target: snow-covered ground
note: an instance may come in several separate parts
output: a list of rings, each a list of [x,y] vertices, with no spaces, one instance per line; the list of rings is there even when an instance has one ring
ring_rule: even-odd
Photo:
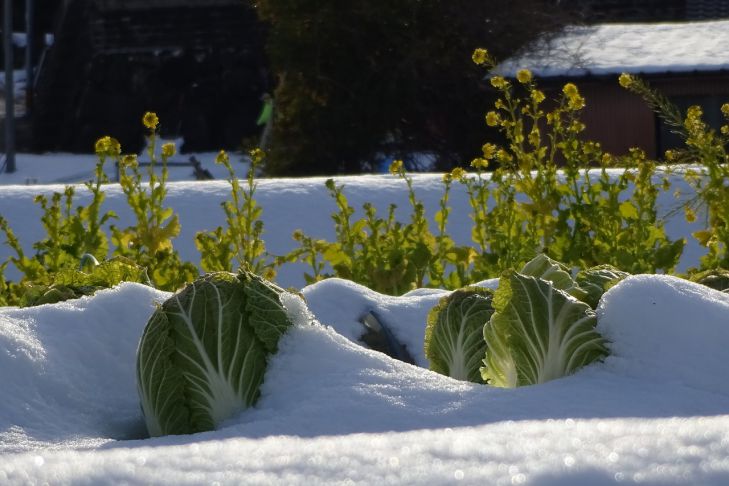
[[[568,377],[545,384],[508,390],[459,382],[429,371],[422,347],[426,314],[446,291],[421,289],[401,297],[384,296],[345,280],[331,279],[302,289],[317,323],[290,329],[269,365],[259,402],[210,433],[146,439],[135,383],[135,352],[143,329],[155,306],[169,294],[129,282],[84,299],[26,309],[1,308],[0,318],[0,484],[504,484],[571,485],[642,484],[729,485],[729,385],[724,377],[729,354],[729,295],[667,276],[634,276],[606,292],[598,311],[598,329],[610,342],[611,356]],[[313,236],[332,238],[332,203],[321,179],[261,179],[257,199],[264,211],[266,241],[271,252],[283,253],[292,247],[291,232],[300,227]],[[175,245],[185,259],[198,260],[191,238],[196,230],[212,229],[225,220],[219,205],[229,194],[225,181],[193,182],[174,175],[167,203],[180,214],[183,230]],[[27,246],[43,236],[33,195],[63,189],[61,185],[7,185],[0,188],[0,210]],[[339,178],[353,207],[370,200],[382,209],[394,201],[408,214],[404,182],[388,175]],[[374,310],[407,348],[418,366],[397,361],[359,345],[361,315]],[[458,189],[453,195],[450,233],[460,242],[468,243],[470,228],[466,196]],[[414,175],[415,190],[432,216],[441,193],[440,175]],[[108,186],[106,208],[120,212],[120,226],[132,221],[118,186]],[[284,285],[302,288],[301,267],[283,268],[278,279]],[[669,234],[688,237],[694,229],[679,214],[668,221]],[[694,265],[702,250],[691,243],[681,265]],[[662,212],[677,204],[670,194],[661,199]],[[57,169],[38,164],[41,177]],[[0,260],[8,251],[0,246]]]
[[[303,289],[311,310],[321,324],[294,327],[283,339],[267,370],[260,401],[211,433],[146,439],[136,391],[134,366],[137,341],[155,304],[169,295],[137,284],[125,284],[88,298],[31,309],[0,309],[0,378],[4,395],[0,408],[0,483],[7,484],[470,484],[601,485],[609,484],[722,485],[729,481],[729,386],[724,376],[729,353],[729,296],[672,277],[638,276],[626,280],[607,292],[599,309],[599,330],[610,340],[611,355],[605,362],[587,367],[576,374],[547,384],[508,390],[459,382],[428,371],[421,351],[425,314],[444,292],[419,292],[401,297],[385,297],[341,279],[325,281]],[[374,308],[413,352],[419,367],[405,364],[364,348],[350,340],[361,313]]]

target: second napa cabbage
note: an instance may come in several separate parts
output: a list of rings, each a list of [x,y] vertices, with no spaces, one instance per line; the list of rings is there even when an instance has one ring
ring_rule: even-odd
[[[496,291],[475,287],[464,288],[445,297],[429,312],[424,349],[432,370],[457,379],[503,387],[513,387],[541,383],[570,374],[584,366],[603,359],[608,353],[607,343],[597,331],[595,309],[603,293],[611,286],[629,275],[609,266],[601,266],[580,271],[573,279],[568,268],[544,255],[539,255],[518,271],[506,271],[501,277]]]

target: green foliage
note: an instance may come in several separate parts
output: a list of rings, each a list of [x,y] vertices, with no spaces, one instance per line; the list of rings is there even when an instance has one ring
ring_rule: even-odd
[[[75,192],[74,186],[67,186],[63,194],[55,192],[49,200],[45,195],[37,195],[34,201],[41,206],[43,213],[41,221],[48,237],[35,243],[33,247],[36,251],[36,257],[43,266],[46,272],[54,273],[70,266],[75,266],[83,254],[89,254],[98,259],[106,258],[108,250],[108,239],[102,228],[107,222],[117,217],[112,211],[100,212],[105,197],[101,185],[109,182],[103,170],[104,161],[100,160],[95,169],[95,180],[84,184],[93,198],[88,206],[78,206],[74,212],[73,203]]]
[[[215,161],[228,169],[232,200],[221,203],[226,216],[227,228],[218,227],[213,231],[198,232],[195,236],[195,243],[201,254],[201,268],[208,272],[233,270],[233,259],[239,268],[245,267],[258,274],[262,274],[271,280],[275,275],[274,265],[266,260],[265,243],[262,238],[263,224],[261,217],[262,209],[255,200],[256,185],[254,175],[261,165],[264,155],[261,150],[252,150],[251,155],[251,162],[247,175],[245,191],[242,189],[230,163],[229,156],[221,151]]]
[[[483,338],[483,329],[494,311],[492,306],[493,290],[476,287],[467,287],[455,291],[442,299],[428,314],[424,344],[425,354],[430,363],[430,369],[459,380],[483,383],[480,371],[481,362],[486,350],[486,344]]]
[[[136,156],[130,155],[119,158],[119,150],[114,150],[119,166],[119,182],[137,222],[127,228],[110,227],[115,248],[113,254],[128,258],[146,268],[150,279],[155,287],[165,290],[175,290],[194,279],[198,274],[197,268],[191,262],[182,262],[171,241],[180,233],[179,218],[170,207],[163,207],[167,191],[166,184],[168,177],[167,160],[174,152],[174,146],[168,145],[162,149],[161,176],[155,174],[156,158],[155,152],[156,140],[155,124],[150,129],[148,149],[150,160],[147,172],[148,181],[144,183]]]
[[[694,200],[706,213],[705,228],[693,234],[697,241],[709,251],[701,259],[701,270],[719,268],[729,269],[729,189],[729,154],[726,149],[729,145],[729,102],[722,105],[721,110],[725,118],[725,123],[717,133],[703,121],[701,108],[697,106],[689,107],[684,118],[680,112],[667,98],[651,88],[648,83],[634,76],[623,74],[619,80],[623,87],[643,97],[648,103],[685,142],[685,147],[667,152],[666,159],[671,162],[696,166],[696,170],[690,169],[685,172],[686,179],[694,188],[698,197]],[[686,218],[692,222],[696,216],[694,210],[690,206],[686,208]]]
[[[475,243],[481,248],[481,257],[475,264],[476,278],[490,276],[507,268],[515,268],[543,251],[571,266],[590,266],[607,263],[635,272],[671,271],[675,266],[683,248],[684,240],[672,241],[666,237],[663,221],[657,217],[656,203],[659,192],[668,189],[667,179],[656,185],[656,163],[647,160],[642,152],[633,149],[630,156],[617,159],[603,152],[599,144],[582,138],[585,125],[579,120],[585,101],[574,84],[566,83],[552,110],[547,112],[543,106],[546,96],[539,90],[531,73],[524,69],[518,73],[516,83],[493,75],[489,82],[501,95],[485,118],[488,126],[498,127],[507,142],[502,148],[490,143],[483,146],[483,155],[472,162],[478,177],[465,179],[473,213]],[[486,50],[477,50],[473,59],[480,65],[493,69],[495,62]],[[486,186],[480,172],[492,162],[498,164]],[[612,166],[622,167],[621,173],[609,172]],[[487,208],[488,194],[493,200],[492,208]]]
[[[568,268],[561,263],[554,260],[543,254],[539,254],[524,266],[519,273],[525,276],[530,276],[547,281],[556,289],[560,290],[578,299],[583,299],[586,293],[573,279]]]
[[[580,368],[605,357],[608,352],[603,339],[595,329],[596,321],[595,314],[589,306],[556,287],[552,282],[508,270],[500,279],[493,301],[494,313],[483,329],[486,348],[485,366],[482,370],[483,379],[492,385],[502,387],[514,387],[542,383],[571,374]]]
[[[273,284],[247,271],[236,274],[217,272],[201,277],[163,303],[151,317],[143,333],[137,353],[137,384],[148,431],[151,436],[192,433],[210,430],[237,412],[254,404],[259,396],[259,389],[264,377],[268,357],[276,353],[279,339],[292,324],[283,302],[286,292]]]
[[[610,265],[601,265],[580,271],[575,278],[575,282],[585,291],[585,295],[580,299],[596,310],[601,297],[609,288],[630,275],[629,273],[621,271]]]
[[[459,379],[501,387],[514,387],[542,383],[570,374],[582,367],[606,356],[608,352],[605,341],[595,329],[596,321],[595,308],[605,289],[629,275],[606,265],[582,270],[574,280],[563,264],[541,254],[525,264],[519,273],[510,268],[501,275],[497,291],[476,287],[466,287],[455,291],[442,299],[429,313],[425,333],[425,351],[430,363],[430,370]]]
[[[68,266],[50,275],[50,284],[44,285],[30,282],[25,285],[23,295],[19,302],[21,306],[32,306],[55,303],[66,300],[94,294],[98,290],[112,287],[122,282],[135,282],[150,285],[145,269],[126,259],[119,257],[99,263],[92,255],[84,255],[78,269]],[[84,261],[93,261],[89,266]]]
[[[412,179],[404,170],[402,161],[395,161],[390,168],[391,174],[405,181],[410,211],[409,221],[404,223],[395,219],[396,205],[390,204],[385,218],[378,216],[376,208],[370,202],[363,205],[363,217],[354,220],[355,209],[351,207],[344,193],[344,186],[337,186],[332,179],[327,180],[326,186],[338,209],[331,216],[334,222],[336,238],[334,242],[313,239],[297,229],[293,236],[300,246],[284,257],[285,261],[300,261],[309,265],[313,272],[305,274],[308,284],[332,276],[353,280],[379,292],[397,295],[425,285],[459,288],[467,283],[472,249],[454,243],[447,230],[447,222],[450,211],[448,200],[451,184],[455,177],[462,177],[463,169],[455,169],[453,173],[444,175],[444,193],[440,201],[440,210],[435,214],[434,221],[438,228],[437,234],[433,235],[423,204],[415,194]]]
[[[721,269],[714,269],[712,270],[707,270],[691,275],[690,280],[697,283],[707,286],[716,290],[725,292],[729,291],[729,270]]]
[[[286,257],[290,260],[302,259],[311,265],[313,274],[308,276],[309,282],[330,276],[322,272],[322,263],[328,264],[338,277],[354,280],[380,292],[399,294],[424,284],[435,246],[435,239],[429,230],[422,203],[415,196],[410,179],[403,175],[408,184],[412,213],[410,223],[403,224],[395,220],[395,204],[389,207],[387,218],[378,217],[375,207],[370,204],[363,205],[364,217],[353,222],[354,208],[350,206],[341,186],[337,186],[332,179],[327,180],[326,186],[337,206],[337,211],[331,215],[335,225],[336,242],[315,241],[298,230],[294,235],[294,239],[300,242],[301,246]],[[322,256],[320,261],[314,253]]]
[[[93,258],[105,259],[108,251],[108,240],[103,228],[106,223],[117,216],[111,211],[102,212],[101,207],[105,197],[102,187],[108,181],[103,170],[104,160],[100,160],[95,169],[95,179],[84,184],[91,195],[91,200],[88,205],[74,208],[75,188],[67,185],[63,193],[54,192],[49,199],[46,195],[37,195],[34,200],[42,209],[41,221],[47,237],[32,244],[35,254],[31,256],[27,255],[19,241],[5,219],[0,215],[0,229],[6,238],[5,244],[11,248],[15,254],[2,264],[0,274],[4,273],[8,263],[12,263],[22,274],[19,284],[8,283],[0,276],[0,301],[5,305],[29,305],[36,300],[36,288],[47,288],[53,284],[57,274],[75,269],[84,255],[89,255]]]
[[[481,76],[464,55],[475,45],[492,45],[499,56],[507,57],[542,32],[559,26],[554,6],[538,0],[503,0],[454,2],[450,0],[433,0],[425,2],[394,2],[386,0],[344,4],[337,1],[260,0],[255,4],[260,18],[269,25],[267,47],[271,68],[279,80],[274,95],[276,105],[270,159],[266,169],[273,175],[305,175],[351,173],[374,169],[372,162],[378,154],[387,153],[401,158],[418,151],[439,154],[441,166],[450,168],[460,163],[485,134],[478,123],[480,110],[486,106],[481,87]]]

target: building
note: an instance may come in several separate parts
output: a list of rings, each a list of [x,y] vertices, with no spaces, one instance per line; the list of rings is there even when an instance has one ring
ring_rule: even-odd
[[[641,147],[651,157],[662,155],[665,150],[680,145],[680,141],[641,98],[620,87],[617,80],[622,72],[638,75],[664,94],[685,113],[687,106],[699,105],[703,108],[706,122],[717,128],[722,124],[721,105],[729,100],[729,20],[656,23],[614,23],[569,27],[560,34],[531,47],[526,53],[508,60],[498,67],[502,74],[513,77],[520,68],[529,68],[535,73],[541,86],[555,95],[567,81],[576,83],[587,101],[583,119],[587,127],[585,137],[600,142],[608,152],[624,155],[630,147]]]

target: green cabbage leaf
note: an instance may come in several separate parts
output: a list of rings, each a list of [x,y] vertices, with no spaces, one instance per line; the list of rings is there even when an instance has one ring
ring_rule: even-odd
[[[493,301],[494,313],[484,329],[484,338],[487,345],[484,366],[481,370],[482,378],[493,386],[512,387],[542,383],[570,374],[582,367],[606,356],[608,352],[604,340],[595,329],[596,319],[594,311],[587,305],[547,280],[507,270],[500,279]]]
[[[164,302],[151,317],[144,331],[137,351],[137,384],[149,436],[193,433],[214,429],[219,423],[256,402],[269,357],[276,352],[279,339],[293,323],[281,301],[285,290],[243,269],[239,274],[219,272],[203,276]]]
[[[467,287],[455,291],[440,300],[438,304],[429,312],[425,334],[425,353],[430,363],[430,369],[459,380],[484,383],[479,370],[486,348],[486,344],[483,338],[483,329],[493,313],[492,301],[493,293],[490,289],[475,287]]]
[[[555,288],[566,292],[576,298],[582,300],[586,294],[585,290],[581,288],[578,284],[572,277],[568,267],[544,254],[540,254],[524,265],[519,273],[526,276],[531,276],[551,282]]]
[[[618,282],[631,275],[610,265],[605,264],[587,269],[582,271],[577,274],[575,279],[578,284],[585,292],[585,296],[581,299],[594,309],[596,309],[600,299],[607,290]]]

